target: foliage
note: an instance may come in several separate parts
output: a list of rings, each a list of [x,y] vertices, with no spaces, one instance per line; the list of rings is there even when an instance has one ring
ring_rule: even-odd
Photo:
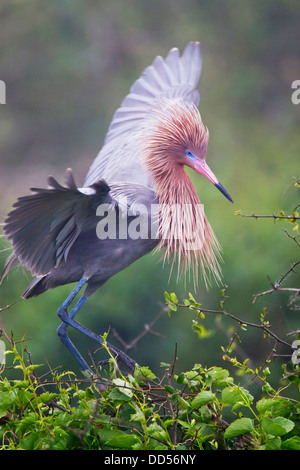
[[[0,431],[1,449],[50,449],[54,450],[81,449],[183,450],[218,449],[300,449],[300,433],[299,422],[300,402],[285,397],[282,390],[275,391],[267,382],[270,371],[267,365],[259,375],[262,382],[261,397],[257,402],[247,389],[234,380],[227,369],[219,367],[204,367],[197,363],[191,370],[174,373],[175,360],[172,364],[160,364],[164,374],[160,380],[146,367],[138,368],[126,377],[120,372],[117,377],[113,368],[106,384],[106,390],[100,393],[95,382],[86,386],[76,378],[73,372],[48,371],[48,378],[37,376],[39,365],[32,364],[21,341],[22,353],[18,352],[21,344],[15,345],[7,352],[13,355],[14,369],[23,375],[20,379],[8,380],[2,372],[0,384]],[[245,374],[255,374],[245,363],[235,362],[234,366],[242,369]],[[297,386],[298,380],[290,380],[289,386]]]

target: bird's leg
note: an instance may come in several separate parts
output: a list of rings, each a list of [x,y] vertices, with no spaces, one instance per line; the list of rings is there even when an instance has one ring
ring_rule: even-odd
[[[84,371],[87,370],[93,374],[92,370],[90,368],[77,349],[69,338],[67,331],[68,327],[67,323],[63,322],[57,329],[57,333],[59,337],[62,342],[72,354],[80,365]],[[67,308],[73,300],[83,286],[87,280],[86,278],[82,278],[74,289],[65,301],[60,308],[67,309]],[[74,318],[76,314],[79,310],[87,298],[83,296],[69,314],[70,318]]]
[[[80,365],[84,371],[87,370],[93,374],[92,370],[90,368],[77,349],[69,338],[67,331],[69,325],[63,322],[62,322],[60,326],[57,329],[57,333],[59,337],[62,342],[73,355]],[[86,299],[87,298],[83,296],[72,310],[69,315],[72,319],[75,316],[79,309]]]
[[[68,337],[67,332],[67,327],[71,326],[95,341],[103,345],[104,341],[101,337],[97,335],[90,330],[74,320],[75,316],[87,298],[83,295],[69,314],[67,309],[75,297],[87,281],[87,279],[83,277],[78,283],[71,293],[58,310],[57,314],[63,323],[59,328],[58,331],[59,336],[62,341],[74,356],[84,370],[92,371],[87,364]],[[134,370],[136,362],[125,354],[125,353],[116,347],[106,342],[108,349],[130,369]]]
[[[92,370],[72,342],[69,337],[67,331],[69,325],[63,322],[57,329],[57,333],[59,337],[62,342],[67,348],[71,353],[80,365],[84,371],[89,371],[92,377],[96,376]],[[76,314],[87,299],[85,296],[82,296],[69,314],[70,318],[74,318]],[[107,388],[97,379],[96,384],[100,392]]]

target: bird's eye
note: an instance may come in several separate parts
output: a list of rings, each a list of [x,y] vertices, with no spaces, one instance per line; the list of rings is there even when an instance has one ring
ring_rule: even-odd
[[[188,158],[193,159],[191,158],[195,158],[193,154],[190,150],[186,150],[186,154]]]

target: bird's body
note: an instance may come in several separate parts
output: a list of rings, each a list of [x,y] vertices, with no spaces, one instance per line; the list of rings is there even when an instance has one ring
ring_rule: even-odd
[[[34,189],[36,196],[37,204],[33,204],[33,196],[20,198],[19,205],[7,220],[6,225],[8,229],[13,230],[16,222],[22,229],[21,248],[27,243],[27,250],[31,255],[31,259],[26,262],[32,273],[38,275],[23,293],[23,297],[28,298],[60,285],[73,282],[77,282],[83,277],[88,279],[85,295],[89,296],[111,277],[153,249],[158,242],[157,238],[152,238],[150,233],[144,238],[133,239],[126,234],[120,239],[119,232],[119,225],[123,223],[126,229],[137,218],[128,212],[128,206],[122,206],[119,185],[108,186],[102,181],[94,186],[90,195],[85,195],[73,185],[71,171],[67,169],[66,176],[67,187],[61,187],[55,180],[50,178],[48,182],[53,185],[52,189]],[[115,232],[106,238],[100,239],[97,227],[101,220],[106,221],[105,215],[106,205],[112,208],[113,223],[116,219]],[[38,231],[44,243],[44,251],[36,242],[32,234]],[[147,195],[147,203],[152,202],[155,207],[155,192],[148,190],[153,200]],[[129,192],[137,186],[130,184],[126,187]],[[100,207],[104,207],[102,218],[97,212]],[[19,246],[16,241],[15,250],[12,256],[15,257]],[[26,233],[22,230],[25,226],[31,229]],[[147,213],[147,218],[151,219],[151,212]],[[150,219],[148,226],[150,231],[151,224]],[[126,202],[131,205],[128,197]],[[139,201],[144,201],[140,196]],[[124,191],[122,195],[125,201]]]
[[[67,336],[67,325],[73,326],[97,341],[93,334],[73,320],[83,302],[108,279],[157,246],[165,252],[165,258],[178,256],[179,266],[187,269],[192,266],[196,277],[199,263],[204,277],[207,268],[216,278],[220,277],[218,260],[220,249],[213,232],[206,218],[197,193],[184,167],[188,166],[203,174],[231,201],[229,195],[205,163],[208,140],[208,132],[203,124],[198,110],[199,94],[196,89],[201,71],[200,43],[190,43],[180,57],[178,49],[171,49],[165,60],[158,56],[134,84],[114,116],[102,148],[89,170],[83,188],[77,188],[70,169],[66,174],[66,187],[61,186],[50,176],[48,189],[33,189],[33,194],[19,199],[5,221],[4,230],[7,238],[13,242],[14,250],[4,272],[5,276],[13,264],[20,261],[36,277],[22,295],[26,298],[37,295],[48,289],[71,282],[79,283],[58,313],[63,323],[59,330],[60,337],[84,368],[89,368]],[[85,284],[87,285],[84,295],[69,315],[67,309],[71,301]],[[113,233],[103,237],[104,221],[107,225],[112,222]],[[121,352],[112,346],[116,355]]]

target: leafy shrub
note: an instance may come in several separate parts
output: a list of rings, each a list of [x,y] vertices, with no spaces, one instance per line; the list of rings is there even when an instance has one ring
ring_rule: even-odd
[[[37,376],[39,365],[30,364],[30,356],[26,359],[26,350],[18,351],[20,344],[7,352],[14,357],[14,370],[22,372],[22,379],[7,380],[2,371],[0,385],[0,435],[1,449],[45,449],[60,450],[83,449],[180,450],[221,449],[300,449],[299,402],[288,398],[272,388],[267,381],[270,372],[267,366],[260,375],[262,384],[260,400],[255,401],[249,391],[234,380],[227,369],[219,367],[207,368],[197,364],[190,370],[174,375],[174,364],[161,364],[163,378],[159,379],[146,367],[138,368],[126,377],[120,371],[117,376],[114,367],[106,379],[106,391],[98,392],[97,383],[87,380],[79,381],[72,372],[49,371],[46,378]],[[242,369],[245,374],[256,374],[247,365],[232,361],[235,367]],[[296,387],[299,382],[299,376],[295,375],[289,384]],[[298,372],[300,366],[294,366]]]

